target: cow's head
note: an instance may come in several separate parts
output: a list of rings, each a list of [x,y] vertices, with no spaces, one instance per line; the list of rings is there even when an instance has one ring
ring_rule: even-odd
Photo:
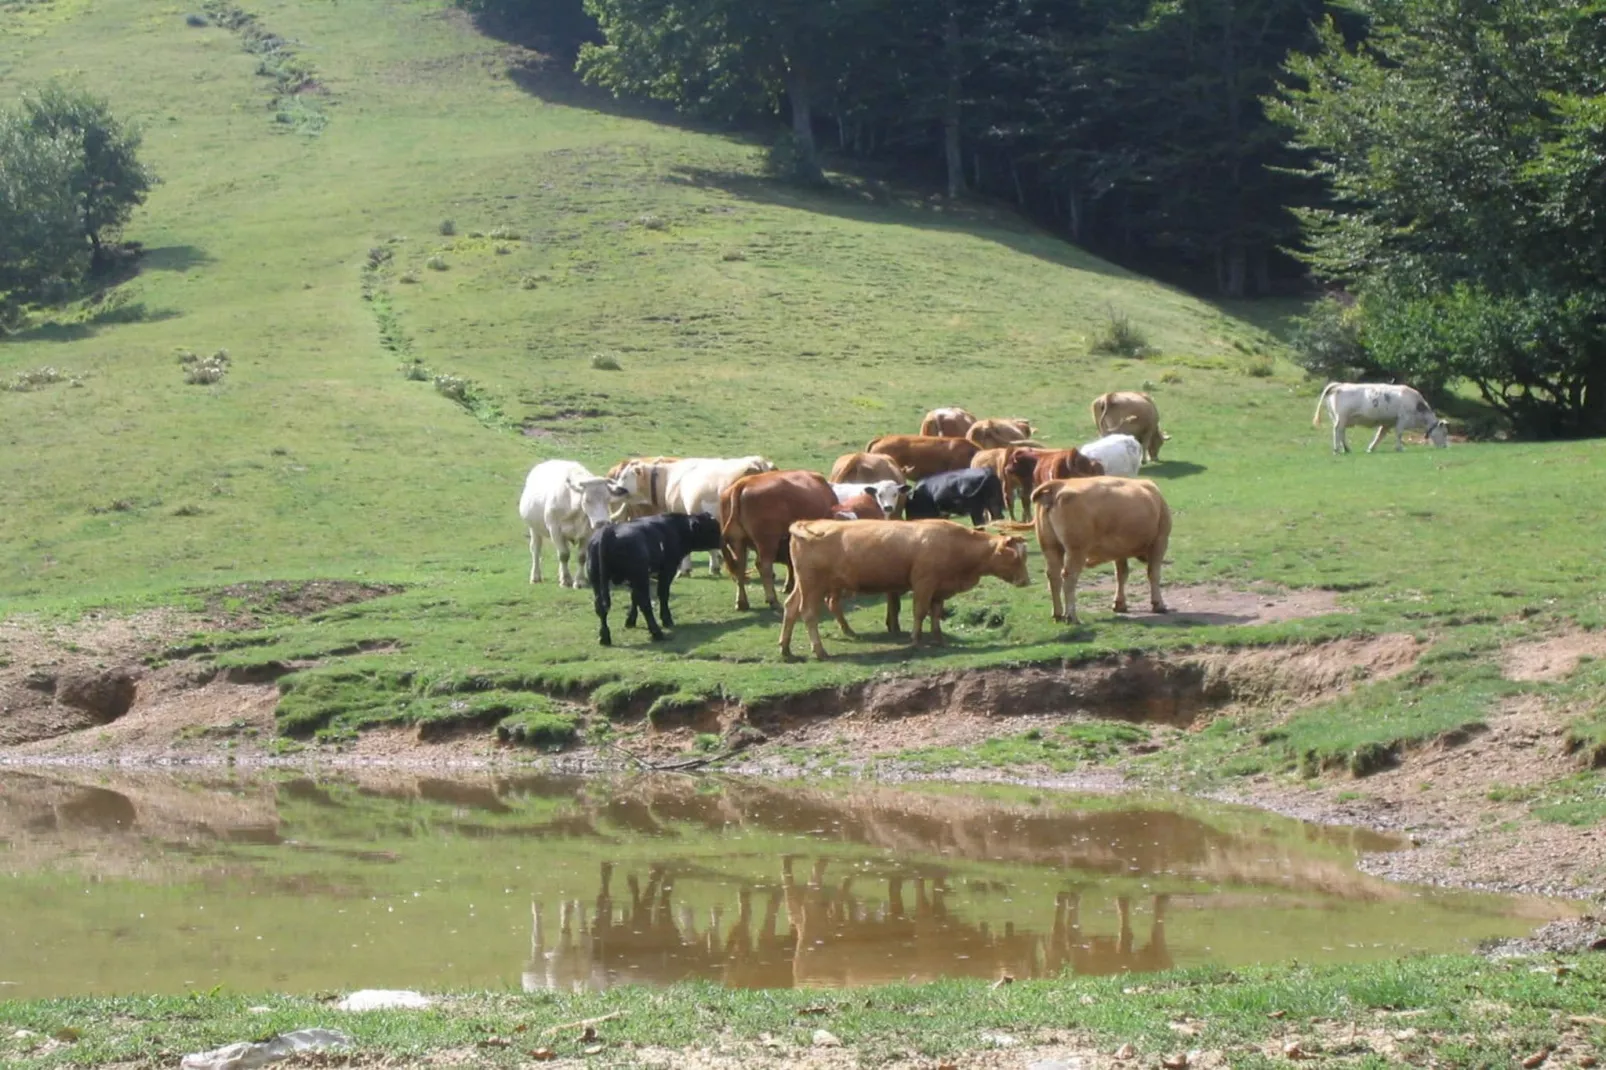
[[[1434,417],[1426,431],[1426,437],[1431,444],[1438,448],[1446,448],[1448,444],[1448,427],[1445,421]]]
[[[718,550],[722,541],[722,534],[718,519],[705,511],[690,515],[687,519],[688,542],[685,548],[689,550]]]
[[[894,518],[900,515],[904,499],[907,494],[907,485],[889,480],[884,480],[870,485],[869,489],[884,513],[889,518]]]
[[[1070,449],[1064,466],[1070,478],[1100,476],[1105,474],[1105,468],[1102,462],[1087,456],[1074,448]]]
[[[993,551],[989,571],[993,575],[1017,587],[1024,587],[1030,584],[1026,563],[1027,553],[1027,544],[1022,537],[997,535],[993,537]]]
[[[582,511],[594,531],[611,520],[614,507],[625,502],[629,496],[627,490],[615,480],[599,477],[579,477],[571,475],[567,481],[569,488],[579,501]]]

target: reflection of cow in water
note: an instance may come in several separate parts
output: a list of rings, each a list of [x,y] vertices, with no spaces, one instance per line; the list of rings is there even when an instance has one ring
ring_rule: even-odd
[[[601,864],[601,887],[590,920],[579,900],[560,903],[557,934],[550,947],[541,905],[534,903],[531,960],[523,976],[524,989],[599,990],[620,983],[668,983],[697,977],[740,988],[833,987],[943,977],[1052,976],[1067,970],[1080,974],[1162,970],[1173,964],[1164,942],[1165,896],[1156,896],[1148,945],[1135,949],[1129,898],[1117,898],[1118,933],[1114,936],[1087,935],[1082,932],[1079,895],[1062,892],[1057,896],[1052,929],[1047,936],[1018,931],[1012,921],[996,932],[988,923],[970,924],[949,913],[946,878],[896,874],[886,877],[885,894],[862,898],[853,893],[854,873],[828,884],[826,860],[816,860],[807,881],[797,881],[790,857],[783,860],[782,886],[768,890],[761,915],[755,917],[754,889],[740,889],[736,918],[722,937],[723,909],[715,907],[701,933],[690,908],[681,906],[677,922],[672,906],[673,882],[664,865],[651,866],[645,888],[630,874],[628,900],[616,905],[611,893],[612,863]],[[781,904],[789,916],[785,933],[778,930]],[[913,902],[906,902],[906,885],[912,886]]]

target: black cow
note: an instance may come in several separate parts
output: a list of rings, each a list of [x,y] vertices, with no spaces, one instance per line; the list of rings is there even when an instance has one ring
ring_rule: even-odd
[[[1006,515],[1002,482],[991,469],[965,468],[934,474],[920,481],[908,496],[905,512],[908,519],[940,518],[955,515],[968,515],[978,528],[990,518],[1001,518]]]
[[[615,524],[606,524],[593,535],[586,549],[586,562],[600,624],[599,641],[604,647],[612,644],[607,618],[611,605],[611,586],[628,585],[631,590],[631,604],[624,623],[627,628],[635,628],[638,611],[644,614],[653,641],[665,638],[653,614],[649,579],[652,574],[658,576],[658,595],[663,626],[674,626],[668,600],[671,582],[681,561],[692,551],[719,551],[722,542],[718,520],[707,512],[692,515],[666,514]]]

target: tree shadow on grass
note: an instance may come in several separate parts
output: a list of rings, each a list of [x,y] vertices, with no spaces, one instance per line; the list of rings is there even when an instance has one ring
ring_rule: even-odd
[[[833,172],[830,185],[819,187],[804,186],[746,172],[685,166],[675,167],[667,181],[697,189],[717,191],[745,201],[823,214],[862,223],[904,226],[966,234],[995,242],[1015,251],[1061,267],[1122,279],[1139,280],[1144,277],[1102,259],[1045,230],[1032,225],[1007,207],[978,200],[951,202],[935,191],[929,192],[868,174],[868,168],[856,172]]]
[[[141,301],[107,306],[82,319],[70,322],[45,322],[7,336],[0,336],[0,340],[20,342],[48,342],[61,343],[78,341],[94,336],[103,328],[121,324],[158,322],[177,318],[182,314],[176,310],[167,308],[152,309]]]
[[[173,245],[144,250],[139,260],[141,270],[158,270],[178,272],[185,272],[194,268],[207,266],[215,262],[215,258],[198,247],[191,245]]]

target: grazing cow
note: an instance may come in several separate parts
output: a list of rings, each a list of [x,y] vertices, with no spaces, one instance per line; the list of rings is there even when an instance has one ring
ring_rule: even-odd
[[[1055,620],[1077,623],[1076,586],[1082,570],[1113,560],[1118,584],[1113,611],[1123,614],[1128,609],[1125,596],[1129,557],[1147,562],[1152,610],[1157,613],[1168,612],[1161,595],[1161,569],[1171,530],[1171,512],[1156,486],[1151,480],[1107,477],[1057,480],[1040,485],[1033,493],[1036,531],[1044,556]]]
[[[763,457],[752,455],[740,458],[687,458],[670,464],[665,471],[662,495],[664,511],[691,515],[702,511],[718,516],[720,496],[729,485],[744,476],[774,470],[774,465]],[[720,555],[710,553],[709,565],[710,575],[719,575]],[[691,564],[689,556],[680,568],[681,575],[690,575]]]
[[[1097,431],[1101,436],[1118,433],[1129,434],[1136,438],[1144,448],[1146,460],[1157,461],[1160,446],[1171,437],[1160,430],[1157,409],[1151,397],[1146,393],[1134,392],[1109,392],[1095,399],[1092,404],[1092,414]]]
[[[1018,419],[985,419],[977,422],[967,431],[965,437],[980,449],[998,448],[1024,442],[1032,438],[1033,428],[1029,421]]]
[[[635,627],[638,611],[644,615],[653,641],[665,638],[653,614],[649,579],[657,575],[659,606],[663,627],[674,627],[668,599],[677,564],[694,550],[718,551],[721,541],[718,521],[707,513],[691,515],[667,514],[602,526],[585,549],[595,607],[600,622],[599,641],[604,647],[613,643],[608,624],[612,586],[629,585],[632,600],[624,623],[627,628]]]
[[[1105,475],[1133,477],[1138,475],[1144,452],[1141,444],[1133,435],[1112,433],[1077,448],[1086,457],[1103,465]]]
[[[939,473],[920,481],[909,495],[905,511],[908,520],[931,519],[956,515],[968,515],[975,527],[980,527],[990,519],[1004,519],[1005,507],[1003,485],[996,473],[990,470],[972,467],[955,471]]]
[[[779,608],[780,601],[775,592],[774,567],[777,562],[791,566],[787,550],[790,525],[797,520],[831,518],[841,504],[830,483],[817,473],[801,470],[767,472],[745,476],[730,484],[720,495],[719,508],[723,558],[738,589],[736,609],[746,611],[749,607],[746,566],[749,545],[757,557],[757,569],[768,606]]]
[[[869,483],[887,481],[902,483],[907,479],[906,472],[891,458],[877,453],[859,452],[840,456],[832,466],[829,478],[832,483]]]
[[[974,416],[962,408],[950,407],[931,410],[923,418],[919,432],[921,436],[963,438],[976,420]]]
[[[964,438],[900,435],[887,435],[874,440],[867,445],[865,452],[888,456],[902,468],[909,479],[918,480],[935,473],[968,467],[979,447]]]
[[[1324,404],[1333,423],[1333,452],[1349,452],[1345,432],[1347,425],[1377,426],[1377,430],[1366,452],[1373,452],[1392,423],[1396,437],[1396,451],[1403,450],[1402,432],[1409,428],[1420,428],[1434,447],[1445,448],[1448,444],[1447,425],[1436,416],[1432,408],[1419,392],[1409,386],[1378,384],[1354,384],[1333,382],[1326,385],[1318,400],[1312,425],[1319,427]]]
[[[607,473],[608,477],[626,488],[629,498],[623,505],[615,508],[613,515],[615,521],[643,518],[663,511],[661,504],[654,504],[651,488],[647,485],[654,470],[667,471],[667,466],[682,458],[667,456],[645,457],[632,457],[618,463]],[[638,482],[641,488],[638,494]]]
[[[529,473],[519,503],[519,513],[528,529],[532,563],[530,583],[542,582],[540,558],[544,540],[549,537],[554,543],[558,554],[560,587],[577,587],[584,581],[586,566],[583,551],[579,563],[581,573],[579,583],[572,576],[569,564],[572,544],[583,542],[596,528],[608,521],[611,509],[626,496],[626,490],[611,480],[594,475],[577,461],[549,460],[535,465]]]
[[[972,460],[971,467],[990,470],[997,474],[1002,484],[1006,510],[1011,520],[1016,517],[1016,503],[1020,503],[1022,519],[1030,519],[1030,508],[1028,502],[1028,489],[1010,465],[1019,447],[1009,446],[979,451]]]
[[[867,494],[875,500],[881,513],[890,518],[901,518],[905,498],[908,492],[907,484],[900,480],[884,480],[873,482],[832,482],[831,486],[839,501],[845,504]]]
[[[1038,486],[1055,479],[1078,478],[1104,475],[1103,464],[1083,455],[1076,448],[1057,450],[1018,448],[1009,461],[1012,471],[1029,493]]]
[[[799,618],[804,619],[815,658],[824,659],[828,656],[819,638],[818,621],[821,605],[828,600],[844,635],[853,635],[842,612],[839,598],[852,593],[887,594],[887,632],[897,634],[900,597],[905,591],[913,594],[913,641],[918,645],[923,624],[929,616],[935,642],[943,642],[940,621],[944,600],[974,587],[985,576],[995,576],[1017,586],[1029,585],[1025,541],[1019,538],[972,530],[946,520],[892,521],[801,521],[792,526],[790,548],[797,583],[786,601],[780,644],[783,657],[790,658],[791,635]]]

